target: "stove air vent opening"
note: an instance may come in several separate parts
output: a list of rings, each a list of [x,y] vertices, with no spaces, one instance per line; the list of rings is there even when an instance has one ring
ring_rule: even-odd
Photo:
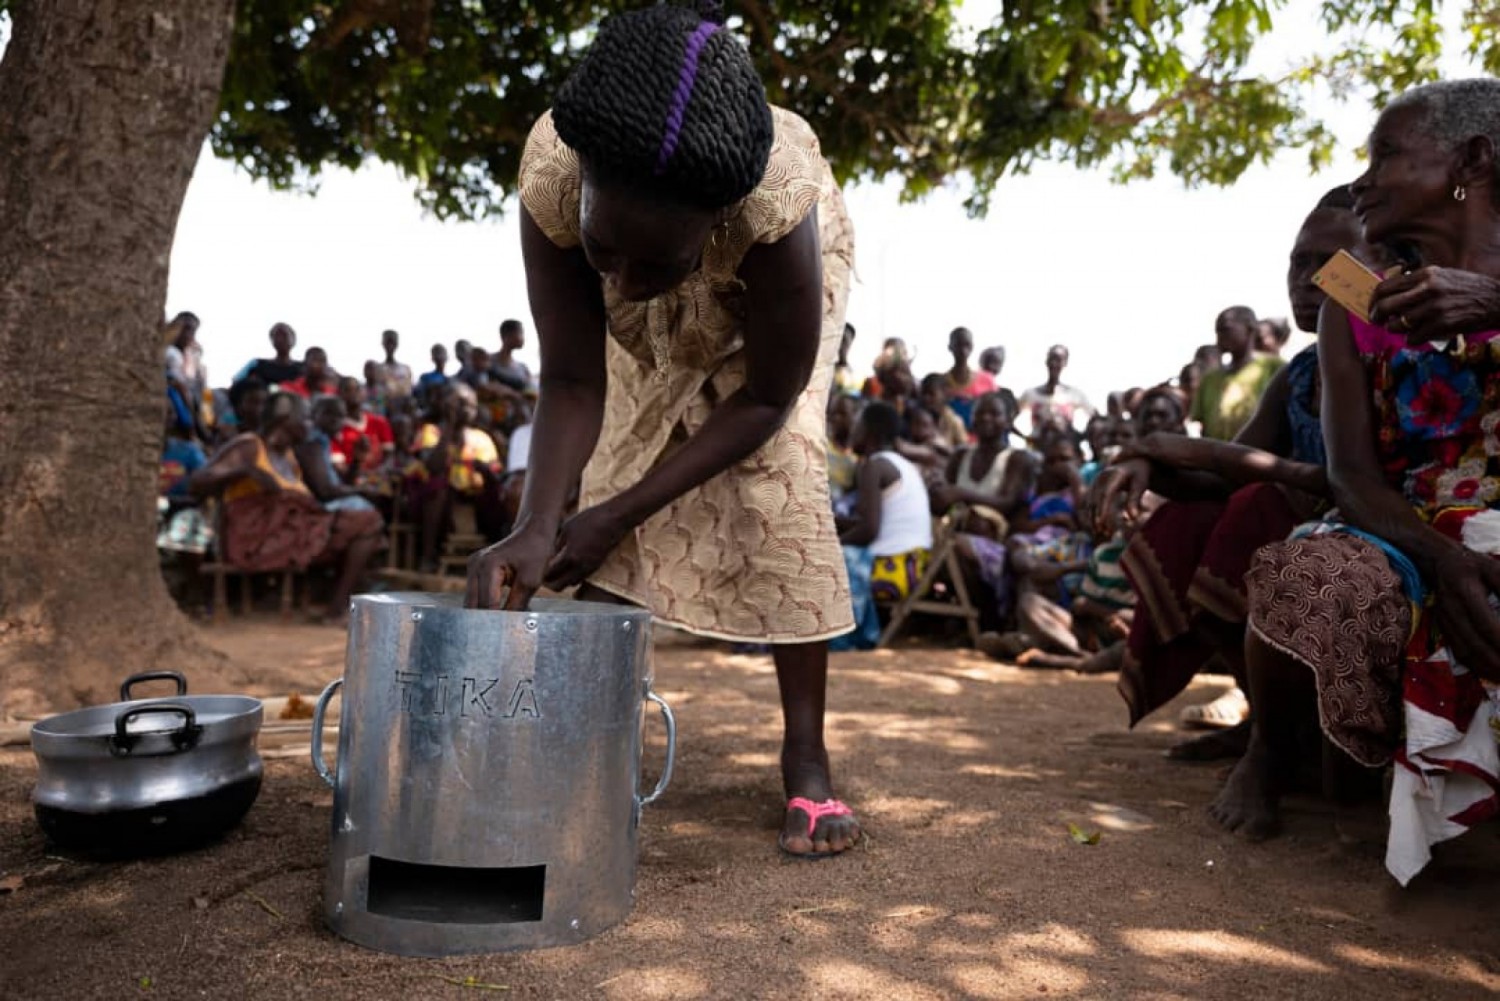
[[[497,924],[534,922],[542,919],[547,866],[489,868],[418,864],[373,855],[369,856],[367,910],[371,914],[398,919],[443,924]]]

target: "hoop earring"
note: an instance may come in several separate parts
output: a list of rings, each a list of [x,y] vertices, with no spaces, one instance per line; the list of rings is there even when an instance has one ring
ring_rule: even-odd
[[[1466,200],[1467,194],[1465,186],[1461,185],[1457,185],[1453,192],[1453,197],[1455,201],[1462,202]]]

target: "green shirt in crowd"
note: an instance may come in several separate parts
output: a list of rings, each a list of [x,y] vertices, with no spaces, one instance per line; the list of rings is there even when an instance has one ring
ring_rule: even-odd
[[[1260,400],[1274,376],[1286,364],[1280,357],[1267,355],[1256,355],[1237,371],[1219,370],[1210,371],[1203,376],[1192,406],[1190,420],[1201,422],[1205,438],[1226,441],[1231,440],[1252,418]]]

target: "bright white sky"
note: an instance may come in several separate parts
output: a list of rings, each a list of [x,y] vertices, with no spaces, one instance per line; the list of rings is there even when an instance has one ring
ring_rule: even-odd
[[[1221,308],[1242,303],[1269,317],[1288,314],[1284,280],[1287,254],[1299,223],[1326,189],[1359,173],[1357,155],[1374,115],[1359,105],[1318,107],[1341,142],[1335,165],[1310,177],[1303,153],[1286,153],[1270,167],[1253,169],[1232,189],[1187,190],[1171,176],[1119,187],[1104,174],[1053,164],[1001,183],[987,220],[970,221],[962,211],[963,189],[945,190],[916,205],[899,205],[897,185],[860,185],[846,193],[857,236],[858,280],[851,295],[848,318],[860,330],[852,360],[865,368],[886,336],[902,336],[917,352],[916,375],[947,368],[946,333],[957,324],[974,329],[979,347],[1002,343],[1010,355],[1003,382],[1019,391],[1044,379],[1044,354],[1054,342],[1070,345],[1074,362],[1064,378],[1100,401],[1112,389],[1152,384],[1175,375],[1199,344],[1213,341],[1213,321]],[[515,220],[448,224],[424,216],[411,196],[411,185],[382,164],[326,174],[317,197],[273,192],[205,151],[187,195],[172,256],[167,314],[190,308],[204,321],[200,336],[214,383],[224,383],[248,358],[269,353],[267,330],[283,319],[299,332],[298,354],[312,344],[326,348],[336,369],[357,374],[366,359],[378,357],[380,332],[389,326],[402,334],[401,360],[422,371],[432,342],[464,339],[494,349],[500,320],[515,315],[530,325]],[[1323,40],[1305,0],[1296,0],[1262,55],[1268,72]],[[984,21],[996,4],[970,1],[969,17]],[[535,344],[529,343],[522,357],[534,364]]]

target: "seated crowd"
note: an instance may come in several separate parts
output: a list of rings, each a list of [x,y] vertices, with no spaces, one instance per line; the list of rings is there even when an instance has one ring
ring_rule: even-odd
[[[1280,796],[1307,788],[1340,801],[1381,794],[1383,772],[1390,767],[1386,867],[1404,885],[1429,862],[1433,847],[1500,811],[1500,253],[1500,80],[1480,79],[1419,87],[1386,107],[1370,138],[1370,166],[1358,180],[1321,198],[1289,241],[1288,294],[1296,326],[1320,342],[1285,359],[1291,326],[1235,305],[1217,316],[1214,339],[1168,383],[1111,394],[1102,413],[1061,380],[1069,355],[1061,345],[1048,353],[1048,382],[1015,398],[998,385],[1004,353],[990,348],[971,372],[972,336],[963,328],[952,333],[953,368],[917,381],[901,341],[889,341],[863,383],[842,370],[829,414],[830,480],[861,626],[845,645],[865,648],[877,642],[881,601],[954,585],[927,570],[934,544],[958,552],[966,591],[979,596],[986,652],[1025,666],[1116,672],[1132,725],[1172,700],[1203,670],[1234,676],[1237,690],[1184,718],[1223,729],[1172,748],[1181,759],[1238,759],[1210,812],[1217,822],[1256,840],[1278,832]],[[1329,301],[1313,277],[1338,251],[1348,251],[1379,277],[1372,302],[1357,309]]]
[[[1484,79],[1422,86],[1391,103],[1375,124],[1366,173],[1322,197],[1290,239],[1287,291],[1295,326],[1320,341],[1286,358],[1292,326],[1234,305],[1217,315],[1213,336],[1171,380],[1110,394],[1102,410],[1063,379],[1070,353],[1060,344],[1046,354],[1046,381],[1018,394],[1003,386],[1004,348],[976,349],[969,329],[950,333],[951,368],[916,378],[903,340],[890,338],[864,380],[847,363],[855,328],[846,327],[827,413],[828,489],[845,555],[857,625],[834,649],[872,649],[894,605],[968,594],[977,606],[982,651],[1022,666],[1117,674],[1131,725],[1174,700],[1201,671],[1232,675],[1238,687],[1183,719],[1212,732],[1171,749],[1180,760],[1238,759],[1211,812],[1221,825],[1259,839],[1277,832],[1279,796],[1309,782],[1339,799],[1380,791],[1382,770],[1392,765],[1386,866],[1404,884],[1426,865],[1433,846],[1500,812],[1500,180],[1500,81]],[[454,375],[443,345],[433,347],[433,370],[414,379],[391,330],[361,379],[339,378],[316,347],[294,362],[291,327],[271,328],[274,357],[249,363],[224,392],[208,390],[191,313],[168,324],[161,547],[194,560],[216,545],[218,558],[249,570],[329,564],[334,619],[385,538],[383,522],[402,517],[414,526],[422,569],[436,568],[456,505],[468,505],[484,538],[499,539],[514,518],[536,383],[514,355],[524,336],[519,323],[504,324],[498,355],[459,341]],[[1382,276],[1369,308],[1347,309],[1326,298],[1313,275],[1341,250]]]
[[[284,322],[270,328],[273,357],[251,360],[223,390],[209,388],[197,339],[199,320],[184,312],[167,324],[165,434],[162,458],[159,549],[181,563],[191,583],[206,556],[244,573],[330,568],[326,618],[342,622],[349,597],[366,577],[375,556],[386,547],[392,521],[405,523],[415,541],[415,572],[438,571],[457,508],[471,510],[476,533],[492,543],[506,535],[518,505],[529,445],[529,421],[536,397],[536,380],[514,354],[524,346],[524,329],[517,320],[501,324],[499,351],[494,354],[460,340],[455,347],[460,367],[450,374],[447,346],[432,346],[432,369],[417,377],[397,357],[400,337],[390,329],[382,335],[383,360],[366,363],[362,379],[334,372],[323,349],[313,346],[295,361],[296,333]]]

